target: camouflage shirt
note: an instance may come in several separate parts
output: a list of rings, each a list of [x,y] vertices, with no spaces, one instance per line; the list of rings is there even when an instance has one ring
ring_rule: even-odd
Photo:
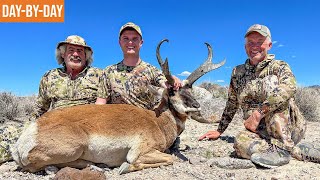
[[[45,73],[40,82],[39,93],[36,104],[36,110],[34,116],[38,117],[49,110],[49,109],[53,109],[67,107],[77,105],[92,103],[96,101],[99,82],[99,78],[102,74],[102,70],[92,67],[86,67],[82,72],[77,75],[76,79],[72,80],[66,72],[65,68],[59,68],[51,70]]]
[[[154,105],[159,99],[157,98],[148,90],[147,85],[153,85],[161,88],[161,83],[164,83],[166,80],[162,72],[155,67],[143,61],[141,61],[139,65],[135,66],[126,66],[122,61],[117,64],[107,67],[103,72],[100,82],[101,83],[98,92],[98,97],[108,99],[107,103],[118,104],[131,104],[143,108],[152,109]]]
[[[293,98],[296,91],[296,80],[289,66],[286,62],[278,60],[274,60],[275,56],[270,54],[268,54],[265,60],[262,61],[255,66],[254,66],[249,63],[249,59],[246,60],[245,64],[240,65],[235,67],[232,72],[231,80],[229,88],[228,96],[228,100],[226,106],[222,115],[220,123],[218,127],[219,132],[224,132],[228,125],[232,120],[239,107],[243,110],[243,119],[246,120],[251,114],[255,110],[259,108],[263,111],[264,114],[268,114],[273,112],[284,107],[288,107],[288,103],[291,98]],[[270,75],[274,75],[278,77],[279,84],[269,92],[273,92],[266,96],[262,95],[263,88],[269,88],[262,86],[260,80],[265,77]]]

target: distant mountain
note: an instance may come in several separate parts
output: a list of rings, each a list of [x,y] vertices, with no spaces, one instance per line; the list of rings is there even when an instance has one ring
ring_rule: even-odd
[[[320,89],[320,85],[311,85],[313,86],[308,86],[308,88],[311,88]]]

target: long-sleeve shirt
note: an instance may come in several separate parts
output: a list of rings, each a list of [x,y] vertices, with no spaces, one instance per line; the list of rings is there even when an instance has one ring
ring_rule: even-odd
[[[266,58],[255,66],[254,66],[249,63],[249,59],[246,60],[245,64],[240,65],[235,67],[232,72],[228,95],[228,99],[218,127],[219,132],[224,132],[233,118],[239,108],[243,109],[244,121],[248,118],[254,110],[260,108],[264,114],[269,114],[284,106],[288,106],[289,99],[294,97],[296,90],[296,80],[289,66],[286,62],[274,59],[275,55],[268,54]],[[278,79],[278,84],[267,91],[272,92],[266,95],[264,89],[269,87],[263,87],[263,86],[260,80],[269,75],[275,75]]]
[[[102,70],[94,67],[86,67],[82,72],[77,75],[75,79],[71,79],[70,75],[67,74],[65,68],[58,68],[50,70],[44,74],[40,82],[39,91],[36,104],[36,109],[34,115],[36,118],[40,116],[44,113],[51,109],[54,109],[92,103],[96,101],[99,82],[99,79],[102,73]]]
[[[152,109],[159,100],[146,86],[151,85],[158,87],[162,87],[160,85],[166,81],[165,77],[160,70],[146,62],[142,61],[136,66],[127,66],[121,62],[107,67],[103,72],[100,82],[101,83],[98,92],[98,97],[108,99],[107,103],[118,104],[131,104],[139,107],[148,109]]]

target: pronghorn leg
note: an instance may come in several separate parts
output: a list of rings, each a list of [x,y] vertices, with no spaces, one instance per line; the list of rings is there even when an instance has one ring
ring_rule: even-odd
[[[140,156],[136,161],[131,164],[130,164],[126,162],[121,165],[119,169],[119,174],[122,174],[134,171],[141,170],[146,168],[150,168],[157,167],[164,165],[169,165],[173,164],[173,158],[171,155],[161,152],[157,150],[153,150],[155,151],[151,151],[145,154]]]

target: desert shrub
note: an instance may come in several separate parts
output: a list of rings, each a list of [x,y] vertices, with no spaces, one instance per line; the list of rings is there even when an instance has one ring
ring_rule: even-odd
[[[227,99],[228,93],[228,89],[229,88],[225,87],[209,82],[204,82],[199,85],[198,86],[203,88],[207,90],[211,93],[212,93],[213,97],[216,98],[222,98]]]
[[[28,119],[30,116],[34,111],[35,104],[36,100],[36,96],[35,95],[23,97],[20,97],[16,96],[10,92],[0,92],[0,120],[2,123],[8,120],[19,120]]]
[[[31,115],[34,111],[36,99],[36,95],[32,95],[32,96],[19,97],[20,101],[20,106],[21,110],[24,114],[25,115]]]
[[[0,95],[0,117],[5,120],[14,120],[18,117],[20,112],[19,107],[19,105],[17,97],[12,94],[13,93],[7,92],[1,92]]]
[[[298,106],[300,110],[303,114],[307,121],[316,121],[320,122],[320,94],[318,90],[313,88],[305,88],[299,87],[297,90],[296,97],[296,101]]]

